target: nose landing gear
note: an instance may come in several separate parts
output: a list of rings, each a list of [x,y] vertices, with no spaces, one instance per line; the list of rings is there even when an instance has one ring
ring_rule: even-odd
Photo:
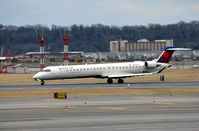
[[[41,85],[44,85],[45,84],[44,80],[41,80]]]

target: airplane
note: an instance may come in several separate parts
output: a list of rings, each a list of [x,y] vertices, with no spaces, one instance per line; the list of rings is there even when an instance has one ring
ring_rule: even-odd
[[[156,73],[161,73],[163,70],[168,68],[172,66],[169,62],[171,58],[174,51],[183,51],[192,50],[188,48],[186,48],[166,47],[162,53],[159,57],[160,58],[150,61],[136,61],[132,62],[116,63],[96,64],[75,65],[59,66],[50,66],[45,68],[41,71],[34,75],[33,78],[34,79],[41,82],[41,86],[45,84],[45,80],[65,79],[82,78],[87,78],[91,77],[96,78],[105,78],[107,79],[107,83],[109,84],[113,83],[113,79],[117,79],[119,84],[120,83],[124,83],[124,79],[128,77],[142,76],[146,75],[150,75]]]

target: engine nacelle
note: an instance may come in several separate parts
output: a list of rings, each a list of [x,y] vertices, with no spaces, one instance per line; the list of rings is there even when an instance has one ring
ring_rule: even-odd
[[[144,64],[146,68],[153,68],[158,67],[158,66],[157,62],[153,61],[146,61]]]

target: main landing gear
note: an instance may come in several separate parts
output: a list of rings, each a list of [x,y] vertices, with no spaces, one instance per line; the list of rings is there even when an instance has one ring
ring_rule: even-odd
[[[108,84],[112,84],[113,82],[113,80],[109,78],[108,78],[107,82]]]
[[[123,79],[118,79],[118,83],[120,84],[125,82],[124,81]]]
[[[44,80],[41,80],[41,85],[44,85],[45,84]]]
[[[112,84],[113,82],[114,81],[110,78],[108,78],[107,82],[108,84]],[[119,80],[118,78],[118,83],[120,84],[124,83],[124,80],[120,78]]]

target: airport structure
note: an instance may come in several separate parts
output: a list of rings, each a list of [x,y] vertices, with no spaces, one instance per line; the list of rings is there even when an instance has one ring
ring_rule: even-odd
[[[145,39],[141,39],[136,42],[134,42],[132,43],[128,42],[128,40],[122,40],[110,41],[110,52],[123,52],[140,51],[161,51],[165,49],[165,47],[174,46],[173,44],[173,40],[172,39],[170,40],[156,40],[153,42],[148,41],[150,40]]]
[[[37,40],[40,42],[40,69],[41,71],[44,67],[44,43],[46,40],[46,39],[42,37]]]
[[[71,38],[71,36],[64,36],[60,38],[64,40],[64,65],[68,65],[68,42]]]
[[[8,74],[8,64],[11,60],[13,58],[9,57],[0,57],[0,74],[1,74],[3,73]]]

